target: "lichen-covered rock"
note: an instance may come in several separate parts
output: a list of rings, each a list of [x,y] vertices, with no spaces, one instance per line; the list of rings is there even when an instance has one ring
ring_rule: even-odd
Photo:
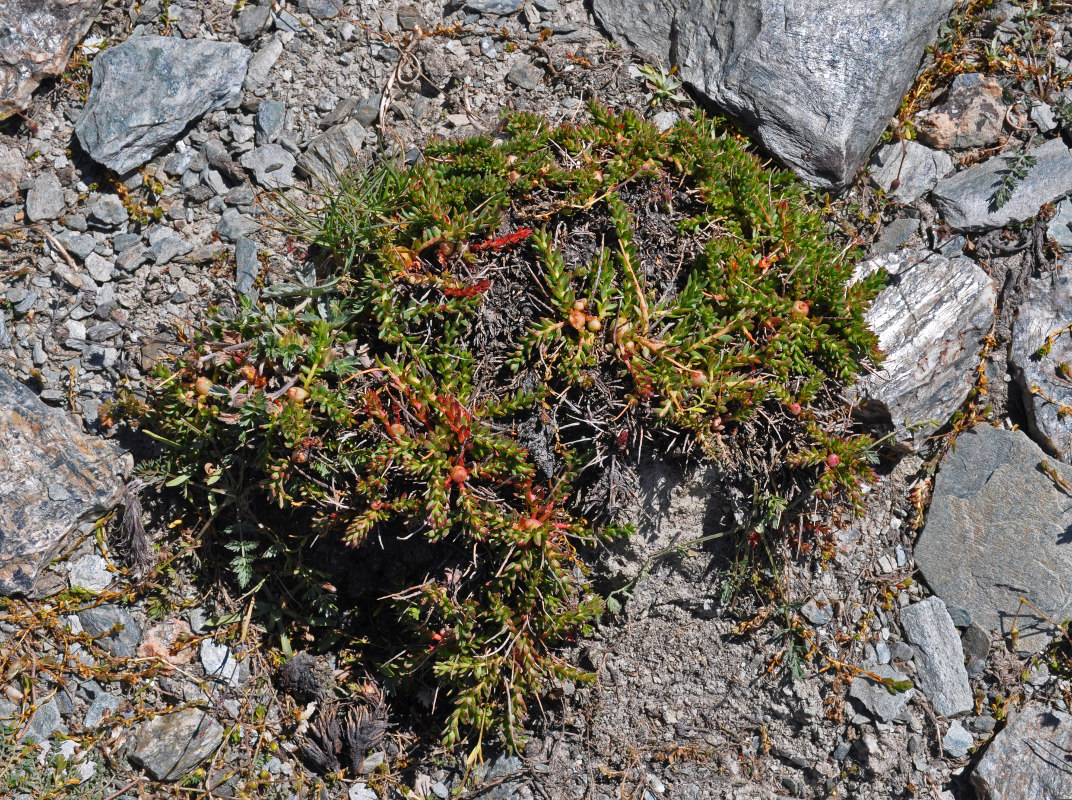
[[[1045,455],[1022,431],[1007,431],[983,425],[957,437],[955,448],[944,457],[936,479],[926,524],[915,547],[915,561],[928,585],[948,605],[962,606],[985,631],[997,631],[1009,643],[1014,624],[1018,631],[1017,650],[1032,652],[1040,651],[1054,635],[1056,629],[1030,607],[1021,603],[1021,596],[1051,620],[1064,620],[1072,616],[1072,545],[1067,532],[1072,529],[1072,514],[1067,493],[1040,467]],[[1072,484],[1072,468],[1050,460],[1060,479]]]
[[[868,313],[868,320],[879,338],[880,348],[886,355],[879,371],[863,376],[854,387],[864,413],[893,422],[900,441],[910,445],[915,437],[927,435],[950,418],[972,389],[982,338],[990,331],[995,315],[996,290],[991,279],[972,261],[961,258],[949,259],[926,250],[908,250],[871,259],[858,267],[857,279],[884,267],[892,277],[888,286],[879,294]]]
[[[188,124],[207,112],[223,107],[241,90],[251,54],[242,44],[143,35],[105,50],[94,59],[92,82],[89,98],[75,128],[79,141],[94,160],[122,174],[142,165],[176,140]]]
[[[0,499],[0,595],[31,592],[42,568],[55,556],[69,532],[82,522],[95,520],[113,508],[121,500],[124,487],[123,479],[130,469],[130,461],[104,440],[85,435],[65,414],[44,404],[27,388],[0,369]]]
[[[682,78],[725,110],[747,129],[753,129],[766,148],[807,180],[825,187],[842,187],[851,181],[913,82],[925,50],[937,34],[939,24],[956,4],[951,0],[859,0],[853,3],[806,0],[594,0],[593,9],[600,22],[617,38],[624,39],[650,58],[677,65]]]
[[[1003,88],[997,79],[976,73],[956,76],[948,95],[943,102],[917,116],[915,124],[920,141],[939,149],[958,149],[987,146],[995,142],[1001,134],[1008,106],[1003,102]]]
[[[1072,750],[1072,716],[1041,703],[1030,703],[1021,710],[990,744],[971,776],[971,780],[980,800],[1055,800],[1072,796],[1072,771],[1068,766],[1068,755]]]
[[[64,70],[74,48],[79,43],[102,8],[103,0],[6,0],[0,3],[0,120],[28,107],[33,93],[42,80],[59,74]]]

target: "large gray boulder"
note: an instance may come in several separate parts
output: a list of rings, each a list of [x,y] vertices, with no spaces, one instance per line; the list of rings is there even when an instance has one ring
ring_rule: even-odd
[[[1072,716],[1041,703],[1031,703],[1024,707],[992,741],[971,776],[971,781],[980,800],[1054,800],[1072,797],[1072,771],[1069,767],[1069,754],[1072,750]]]
[[[241,91],[251,53],[241,44],[154,36],[142,36],[105,50],[94,59],[92,81],[89,99],[75,127],[79,141],[93,159],[121,174],[139,167],[174,142],[191,123],[207,112],[223,107]]]
[[[1020,600],[1024,598],[1050,620],[1062,621],[1072,616],[1072,504],[1067,491],[1046,472],[1052,468],[1061,480],[1072,486],[1072,468],[1051,459],[1044,469],[1045,454],[1022,431],[1007,431],[982,425],[958,436],[954,448],[945,456],[937,476],[926,525],[915,547],[915,560],[930,588],[947,604],[968,610],[971,620],[987,631],[998,631],[1007,643],[1014,627],[1018,630],[1017,650],[1038,653],[1054,636],[1056,628]]]
[[[68,534],[82,522],[95,521],[117,505],[124,491],[124,477],[130,469],[129,457],[124,457],[105,441],[85,434],[65,414],[42,403],[33,392],[0,370],[0,595],[32,592],[42,568],[57,554]]]
[[[4,0],[0,5],[0,120],[27,108],[34,92],[42,80],[60,74],[65,68],[75,46],[79,43],[102,8],[103,0]]]
[[[886,126],[915,78],[926,47],[933,42],[941,22],[955,6],[954,0],[771,0],[593,0],[593,10],[603,26],[653,60],[678,65],[681,77],[758,136],[764,147],[807,180],[824,187],[840,188],[849,183]]]
[[[1029,282],[1014,323],[1009,362],[1014,379],[1021,392],[1029,430],[1033,438],[1046,449],[1068,463],[1072,463],[1072,419],[1066,411],[1072,407],[1072,335],[1066,329],[1072,322],[1072,280],[1066,268],[1058,272],[1047,272]]]
[[[854,388],[863,412],[880,421],[893,423],[900,443],[908,445],[946,422],[963,402],[972,388],[982,339],[989,331],[994,321],[996,292],[993,282],[979,266],[965,258],[949,259],[926,250],[908,250],[871,259],[858,266],[857,279],[882,268],[889,272],[891,281],[875,300],[866,318],[879,338],[880,349],[887,355],[879,370],[861,377]]]

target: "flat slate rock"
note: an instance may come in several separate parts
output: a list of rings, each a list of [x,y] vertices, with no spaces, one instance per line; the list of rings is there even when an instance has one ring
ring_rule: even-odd
[[[967,397],[972,388],[982,339],[993,327],[996,292],[993,282],[976,263],[964,258],[949,259],[926,250],[908,250],[867,260],[857,268],[857,279],[884,267],[892,279],[874,302],[867,317],[886,356],[879,370],[860,379],[854,389],[863,406],[863,411],[879,419],[892,421],[898,431],[898,440],[911,447],[914,438],[928,435],[934,428],[946,422]],[[913,425],[929,421],[935,423],[912,431]]]
[[[849,690],[849,696],[860,703],[871,717],[879,722],[887,723],[900,716],[915,694],[915,689],[897,692],[891,692],[885,684],[874,681],[866,674],[860,674],[854,678]],[[908,679],[907,675],[887,665],[863,667],[863,668],[881,678],[900,683]]]
[[[197,708],[188,708],[183,710],[160,715],[145,723],[138,729],[129,757],[132,763],[144,768],[153,779],[164,781],[177,781],[213,754],[223,741],[224,729],[217,720]]]
[[[1014,322],[1009,362],[1013,378],[1021,393],[1029,430],[1033,439],[1066,463],[1072,463],[1072,420],[1061,414],[1062,405],[1072,405],[1072,382],[1063,375],[1064,365],[1072,365],[1072,335],[1063,331],[1072,321],[1072,279],[1067,268],[1059,272],[1045,271],[1043,275],[1029,281]],[[1032,387],[1037,387],[1041,394],[1032,392]],[[1048,353],[1041,355],[1048,344]]]
[[[1031,151],[1037,162],[1013,190],[1010,199],[998,209],[994,197],[1008,171],[1014,156],[997,155],[980,164],[957,173],[939,182],[933,191],[931,196],[945,222],[956,230],[983,230],[1003,227],[1011,223],[1023,222],[1037,216],[1043,205],[1057,201],[1072,191],[1072,154],[1059,137],[1045,142]]]
[[[1072,770],[1069,766],[1069,754],[1072,750],[1072,716],[1040,703],[1028,703],[990,743],[971,776],[971,782],[980,800],[1055,800],[1072,797]]]
[[[251,53],[242,44],[143,35],[105,50],[94,59],[91,89],[88,101],[75,127],[79,141],[94,160],[122,174],[142,165],[174,142],[191,123],[207,112],[223,107],[241,91]]]
[[[18,147],[0,142],[0,204],[16,197],[20,183],[29,170],[29,164]]]
[[[939,25],[955,6],[955,0],[861,0],[852,3],[804,0],[593,0],[593,11],[603,26],[653,60],[678,66],[681,77],[736,119],[745,128],[755,132],[765,148],[807,180],[823,187],[841,188],[850,183],[913,82],[927,46],[935,40]]]
[[[1063,620],[1072,617],[1072,506],[1068,495],[1040,467],[1046,456],[1022,431],[1007,431],[982,425],[958,436],[954,448],[945,456],[937,476],[926,524],[915,547],[915,561],[933,592],[948,604],[967,608],[972,621],[987,631],[998,631],[1007,643],[1014,623],[1019,631],[1018,649],[1030,653],[1038,652],[1050,641],[1056,630],[1019,600],[1023,596],[1050,619]],[[1050,464],[1064,481],[1072,484],[1072,468],[1052,460]]]
[[[84,434],[65,414],[44,404],[32,391],[0,369],[0,499],[0,595],[31,593],[42,569],[57,554],[69,532],[83,522],[95,521],[117,505],[124,491],[124,480],[131,466],[129,458],[101,439]]]
[[[964,655],[960,637],[944,602],[939,597],[931,597],[901,609],[901,620],[907,640],[915,647],[916,680],[938,714],[949,717],[966,714],[974,708],[974,700],[964,663]]]
[[[889,144],[878,151],[871,159],[871,183],[884,190],[889,198],[904,204],[909,204],[931,191],[940,179],[953,172],[953,161],[947,153],[932,149],[913,141],[907,140],[900,143]]]
[[[304,153],[297,159],[297,169],[326,188],[337,184],[339,176],[360,163],[362,147],[368,135],[364,127],[356,120],[350,120],[331,127],[323,133],[309,141]]]
[[[28,108],[34,92],[43,79],[60,74],[65,69],[74,48],[85,35],[96,16],[101,12],[103,0],[6,0],[0,3],[0,120]]]

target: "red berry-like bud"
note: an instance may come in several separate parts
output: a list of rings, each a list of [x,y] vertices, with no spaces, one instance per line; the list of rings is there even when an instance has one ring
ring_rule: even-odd
[[[541,522],[535,518],[527,518],[522,521],[522,528],[525,530],[532,530],[537,528],[541,526]]]
[[[690,382],[693,387],[702,387],[707,381],[707,377],[702,371],[692,371],[690,378]]]
[[[791,402],[793,403],[788,404],[788,409],[790,413],[794,416],[800,415],[802,409],[800,404],[796,402]]]
[[[826,465],[830,468],[834,468],[838,466],[841,462],[841,458],[836,454],[832,453],[827,456],[826,460]]]
[[[451,480],[459,485],[465,483],[469,477],[469,472],[465,467],[458,465],[453,468],[451,472]]]

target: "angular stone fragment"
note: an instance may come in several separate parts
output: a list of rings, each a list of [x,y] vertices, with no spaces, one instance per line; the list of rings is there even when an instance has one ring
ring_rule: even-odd
[[[103,648],[116,657],[129,658],[134,656],[141,637],[141,631],[134,617],[126,610],[115,605],[103,604],[78,611],[78,619],[84,630],[94,637],[100,637],[98,641]]]
[[[994,78],[977,73],[957,75],[945,100],[933,108],[919,114],[914,121],[921,142],[939,149],[958,149],[987,146],[995,142],[1001,134],[1008,107],[1002,99],[1003,91],[1001,84]]]
[[[88,102],[75,127],[80,142],[94,160],[122,174],[140,166],[174,142],[189,124],[207,112],[220,108],[230,101],[242,87],[251,52],[240,44],[144,35],[105,50],[94,59],[92,83]]]
[[[275,189],[287,187],[293,185],[294,181],[293,171],[295,166],[295,159],[288,151],[278,144],[267,144],[258,147],[244,154],[241,159],[242,166],[254,172],[254,181],[264,189]]]
[[[879,338],[879,345],[886,357],[878,372],[861,377],[854,388],[865,414],[892,421],[902,442],[911,444],[913,437],[926,436],[936,427],[946,422],[971,391],[982,339],[993,326],[996,291],[990,278],[975,263],[963,258],[949,259],[925,250],[910,250],[871,259],[858,267],[857,279],[885,267],[892,279],[874,302],[866,317]],[[913,423],[923,426],[913,432],[909,430]]]
[[[1067,369],[1072,378],[1072,336],[1065,329],[1072,321],[1072,281],[1067,268],[1058,272],[1046,271],[1040,276],[1029,281],[1013,325],[1013,336],[1009,360],[1010,370],[1022,396],[1029,430],[1033,438],[1047,450],[1068,463],[1072,463],[1072,420],[1062,413],[1062,405],[1072,405],[1072,381],[1064,374]]]
[[[324,186],[331,186],[337,183],[339,175],[354,167],[360,160],[359,155],[367,134],[363,126],[355,120],[350,120],[333,127],[311,140],[303,153],[297,160],[297,168]]]
[[[880,722],[889,722],[900,715],[915,694],[915,689],[897,692],[891,691],[885,684],[874,681],[866,674],[861,674],[854,677],[848,696],[858,701],[873,718]],[[874,667],[866,667],[867,671],[885,679],[898,683],[907,680],[907,676],[887,664]]]
[[[216,720],[199,709],[189,708],[183,710],[160,715],[139,727],[129,758],[131,762],[144,768],[153,779],[164,781],[177,781],[211,755],[223,741],[224,729]]]
[[[902,143],[894,143],[881,148],[872,159],[871,183],[886,191],[889,198],[905,204],[911,203],[933,189],[939,180],[953,171],[953,162],[948,154],[928,148],[913,141],[906,140]]]
[[[768,150],[806,179],[824,187],[841,187],[850,182],[912,83],[927,45],[933,41],[940,23],[955,5],[954,0],[861,0],[854,2],[795,0],[593,0],[593,12],[615,38],[624,39],[651,59],[679,66],[680,76],[756,134]]]
[[[0,499],[0,595],[31,592],[42,568],[55,556],[68,533],[80,523],[98,519],[114,507],[123,496],[123,480],[131,468],[128,460],[103,440],[85,435],[65,414],[42,403],[29,389],[0,370]]]
[[[1072,771],[1069,767],[1069,755],[1072,751],[1072,716],[1037,702],[1026,705],[990,743],[971,776],[971,782],[980,800],[1055,800],[1072,797]]]
[[[915,560],[932,591],[946,602],[967,608],[973,621],[987,631],[997,631],[1007,642],[1014,623],[1019,632],[1017,650],[1038,653],[1053,636],[1055,628],[1019,600],[1022,596],[1050,619],[1063,620],[1072,616],[1072,519],[1068,496],[1040,466],[1046,455],[1023,433],[981,425],[957,437],[955,448],[945,456],[937,476],[926,525],[915,547]],[[1050,465],[1062,480],[1072,484],[1072,468],[1050,459]]]
[[[916,648],[917,684],[924,692],[939,715],[950,717],[965,714],[974,708],[974,700],[964,665],[964,656],[960,637],[942,600],[937,597],[931,597],[901,610],[901,621],[908,641]]]
[[[29,169],[29,165],[18,147],[0,143],[0,204],[13,200],[17,194],[19,184]]]
[[[1037,216],[1042,206],[1055,201],[1072,191],[1072,155],[1060,137],[1046,141],[1031,152],[1038,162],[1028,169],[1027,175],[1015,186],[1008,201],[999,208],[995,198],[1015,156],[997,155],[978,165],[961,171],[939,182],[932,193],[932,197],[945,222],[953,228],[960,230],[980,230],[1003,227],[1012,222],[1023,222]]]
[[[34,92],[43,79],[63,73],[74,48],[84,36],[103,5],[103,0],[6,0],[0,3],[0,120],[27,108]]]

